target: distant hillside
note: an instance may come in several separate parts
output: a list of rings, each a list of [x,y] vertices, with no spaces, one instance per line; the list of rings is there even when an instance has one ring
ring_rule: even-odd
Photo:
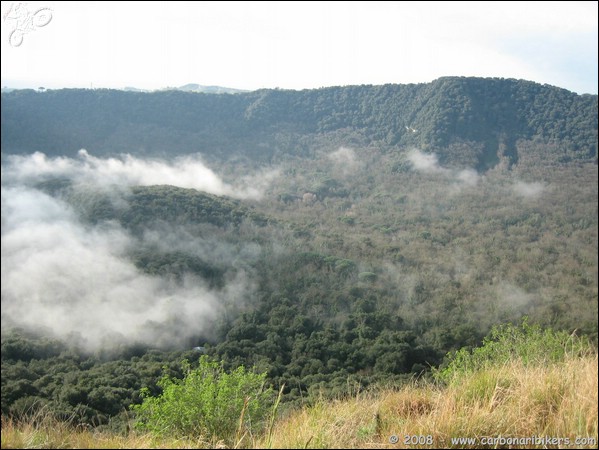
[[[188,92],[204,93],[223,94],[233,94],[245,92],[249,91],[237,89],[219,86],[210,86],[200,85],[196,83],[191,83],[175,88],[178,90]]]
[[[164,157],[199,152],[213,158],[227,158],[241,155],[259,161],[267,161],[288,155],[309,155],[316,143],[325,140],[334,145],[375,145],[385,151],[416,146],[423,150],[437,152],[442,163],[488,169],[504,159],[510,165],[519,161],[520,142],[533,141],[547,144],[547,157],[556,162],[581,161],[596,161],[598,116],[597,96],[576,94],[560,88],[515,79],[446,77],[427,84],[335,87],[301,91],[261,90],[233,95],[172,91],[147,93],[104,90],[63,89],[40,92],[25,90],[2,93],[2,153],[30,153],[38,150],[50,155],[73,155],[81,148],[88,148],[94,155],[125,153]],[[186,85],[185,89],[196,90],[196,85]]]
[[[201,93],[223,94],[225,93],[229,94],[233,94],[245,92],[249,92],[246,90],[237,89],[219,86],[208,86],[202,85],[195,83],[191,83],[178,87],[169,87],[162,89],[158,89],[161,91],[174,90],[179,91]],[[124,91],[139,92],[151,92],[155,90],[143,89],[128,86],[123,89]]]
[[[67,180],[55,179],[38,183],[36,187],[49,194],[63,199],[75,210],[83,222],[89,225],[100,225],[115,220],[125,229],[139,237],[143,236],[144,231],[162,229],[166,226],[171,227],[187,227],[187,238],[206,236],[224,241],[237,240],[236,236],[241,225],[245,223],[261,227],[276,221],[231,198],[217,196],[191,189],[185,189],[172,186],[137,186],[122,190],[116,189],[101,190],[96,187],[75,187]],[[207,253],[190,255],[175,249],[159,250],[153,245],[147,245],[137,242],[135,247],[129,254],[137,267],[149,273],[162,275],[169,274],[181,275],[186,272],[192,272],[203,277],[212,284],[221,285],[226,268],[221,254],[218,259]],[[220,230],[217,238],[215,230]]]
[[[220,197],[191,189],[185,189],[172,186],[134,186],[123,197],[127,205],[126,209],[116,207],[107,194],[100,191],[73,191],[67,197],[70,201],[85,218],[93,221],[117,219],[126,228],[135,229],[148,225],[149,217],[153,222],[162,221],[174,224],[191,224],[208,223],[218,227],[234,227],[239,225],[244,219],[259,224],[265,224],[267,220],[263,215],[253,212],[239,201],[224,197]]]

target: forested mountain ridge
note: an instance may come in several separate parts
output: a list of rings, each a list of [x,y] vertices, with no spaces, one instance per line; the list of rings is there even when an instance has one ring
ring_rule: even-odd
[[[97,90],[67,89],[41,92],[22,90],[2,94],[2,152],[6,154],[41,151],[49,155],[73,155],[81,148],[88,148],[96,155],[126,153],[168,157],[197,152],[219,158],[242,155],[266,162],[282,154],[301,154],[310,151],[303,138],[315,135],[332,135],[350,132],[365,142],[389,149],[411,146],[438,153],[442,162],[469,165],[483,170],[494,166],[503,155],[513,163],[518,161],[517,140],[539,139],[559,145],[558,161],[592,161],[597,155],[597,96],[576,94],[563,89],[522,80],[445,77],[426,84],[334,87],[300,91],[264,90],[234,94],[209,94],[172,91],[140,93],[101,89]],[[465,142],[475,144],[477,151],[466,159],[451,146]]]
[[[69,180],[54,179],[38,183],[36,187],[53,195],[62,197],[74,206],[83,220],[95,223],[104,220],[118,220],[123,226],[134,231],[148,224],[148,219],[182,224],[205,223],[220,227],[235,227],[245,220],[266,225],[267,217],[250,209],[239,200],[198,191],[194,189],[186,189],[168,185],[158,186],[134,186],[121,193],[126,206],[116,205],[110,195],[111,191],[75,188]]]
[[[185,356],[193,365],[204,352],[230,369],[243,365],[267,372],[269,384],[285,387],[283,401],[293,404],[422,376],[441,363],[446,352],[479,343],[493,324],[518,321],[525,314],[532,322],[597,338],[597,98],[527,81],[448,77],[427,84],[337,87],[302,91],[267,90],[216,95],[175,91],[149,93],[97,90],[16,91],[2,94],[2,304],[2,413],[20,416],[43,406],[57,416],[91,424],[122,426],[128,418],[127,406],[140,401],[139,389],[147,384],[154,393],[161,366],[181,377],[180,360]],[[215,181],[190,190],[184,182],[191,178]],[[262,180],[253,197],[246,187]],[[197,153],[214,171],[197,162]]]

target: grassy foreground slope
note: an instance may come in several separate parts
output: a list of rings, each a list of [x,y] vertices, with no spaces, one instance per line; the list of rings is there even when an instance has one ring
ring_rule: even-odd
[[[598,431],[598,360],[596,350],[575,336],[529,326],[525,322],[521,328],[508,325],[494,328],[482,346],[471,352],[464,350],[451,354],[445,367],[435,371],[434,379],[415,381],[401,387],[391,387],[368,392],[357,392],[350,398],[328,401],[324,400],[279,414],[272,425],[259,434],[246,433],[241,427],[235,431],[234,448],[596,448]],[[40,414],[24,423],[2,418],[2,448],[223,448],[225,441],[231,442],[232,435],[208,439],[202,434],[177,438],[176,428],[156,434],[137,433],[134,426],[125,436],[79,428],[74,429],[65,423],[57,423]]]
[[[281,421],[275,429],[272,448],[592,448],[597,446],[597,357],[571,358],[551,367],[525,367],[517,362],[467,375],[458,383],[442,389],[431,385],[413,385],[397,390],[391,389],[372,394],[357,395],[349,400],[322,403],[302,410]],[[543,439],[562,437],[563,441],[526,441],[521,439],[535,436]],[[400,440],[394,444],[393,437]]]

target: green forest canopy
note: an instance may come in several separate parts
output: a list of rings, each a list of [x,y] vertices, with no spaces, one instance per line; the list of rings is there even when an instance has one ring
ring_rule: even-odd
[[[140,403],[139,390],[146,385],[154,395],[164,365],[169,376],[181,377],[180,360],[198,361],[197,345],[230,369],[244,365],[267,373],[269,382],[278,387],[285,383],[285,400],[289,405],[318,394],[344,395],[353,389],[420,376],[441,363],[446,352],[478,344],[494,324],[516,322],[525,314],[535,323],[597,338],[597,97],[519,80],[446,77],[427,84],[337,87],[302,91],[267,90],[219,95],[176,92],[137,93],[108,90],[15,91],[2,94],[2,155],[40,151],[50,156],[73,156],[83,146],[99,157],[127,152],[138,157],[170,157],[199,152],[230,180],[252,167],[275,164],[283,175],[273,180],[261,201],[240,201],[171,186],[137,186],[118,193],[125,202],[114,202],[111,190],[80,189],[65,180],[46,180],[35,187],[70,204],[82,222],[90,227],[115,222],[139,241],[126,255],[140,271],[154,276],[178,278],[192,272],[214,289],[224,289],[229,279],[242,271],[252,277],[255,287],[243,305],[234,305],[206,331],[194,337],[186,348],[154,348],[146,343],[128,343],[89,352],[37,330],[2,330],[2,412],[18,415],[47,404],[61,418],[76,416],[81,422],[106,425],[132,403]],[[191,239],[204,239],[232,250],[229,260],[174,248],[170,251],[147,244],[142,238],[145,231],[163,229],[164,224],[184,227]],[[415,146],[428,155],[436,153],[441,170],[431,173],[416,171],[405,156]],[[341,146],[351,150],[352,160],[340,169],[329,156]],[[469,185],[459,178],[463,168],[477,169],[477,184]],[[526,196],[517,188],[534,184],[540,194]]]

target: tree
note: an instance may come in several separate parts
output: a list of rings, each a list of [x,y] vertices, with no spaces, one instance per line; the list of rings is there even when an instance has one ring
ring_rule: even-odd
[[[160,380],[159,385],[164,391],[157,397],[150,396],[147,389],[142,390],[143,403],[139,405],[132,405],[132,410],[136,413],[137,427],[159,434],[202,437],[213,441],[224,440],[228,445],[232,445],[246,432],[253,433],[261,431],[274,400],[272,389],[264,389],[266,373],[258,374],[248,371],[242,366],[229,373],[225,372],[221,364],[209,360],[204,354],[200,359],[198,368],[192,370],[186,360],[183,363],[186,374],[183,380],[165,376]]]

